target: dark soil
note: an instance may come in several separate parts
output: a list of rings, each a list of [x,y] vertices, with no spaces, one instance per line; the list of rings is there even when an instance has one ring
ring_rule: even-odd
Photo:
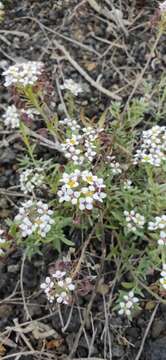
[[[0,71],[13,62],[19,60],[42,60],[45,64],[52,81],[55,86],[55,75],[61,82],[62,76],[75,79],[83,84],[85,91],[80,103],[88,117],[98,117],[105,108],[111,104],[111,99],[94,89],[65,59],[54,43],[55,39],[67,49],[72,57],[86,70],[93,79],[98,80],[106,88],[116,92],[125,103],[133,88],[137,76],[145,64],[156,35],[156,31],[150,24],[157,2],[150,0],[138,1],[130,0],[114,1],[114,5],[123,12],[124,21],[124,29],[116,23],[97,13],[85,1],[77,0],[30,0],[7,1],[5,19],[0,25],[0,55]],[[47,248],[43,250],[43,255],[32,258],[31,262],[27,260],[23,261],[22,251],[14,245],[7,257],[0,259],[0,326],[1,336],[6,334],[2,346],[0,341],[0,355],[1,359],[21,360],[66,358],[72,350],[80,328],[82,319],[91,298],[89,294],[79,299],[73,308],[62,306],[61,310],[49,308],[44,295],[40,292],[40,283],[45,277],[50,263],[58,259],[58,253]],[[96,294],[90,313],[85,324],[85,330],[80,337],[74,354],[75,358],[91,357],[116,360],[135,360],[139,350],[153,311],[156,305],[155,301],[145,294],[145,299],[141,305],[143,309],[136,313],[132,323],[122,319],[114,312],[108,313],[106,318],[104,310],[104,303],[107,295],[100,291]],[[0,169],[0,220],[3,225],[5,219],[13,215],[17,206],[21,200],[20,193],[13,195],[13,189],[18,183],[18,163],[16,159],[22,150],[21,142],[17,139],[13,139],[5,147],[3,130],[1,126]],[[160,305],[157,311],[151,327],[148,333],[140,360],[166,360],[166,306]],[[160,42],[145,76],[152,83],[157,82],[165,68],[166,62],[166,44],[163,37]],[[0,110],[10,100],[7,91],[3,88],[3,78],[0,87]],[[61,114],[58,95],[54,100],[57,113]],[[104,282],[105,273],[111,271],[105,263],[102,276]],[[142,83],[135,94],[141,96]],[[106,7],[106,1],[100,0],[101,5]],[[64,332],[62,328],[71,318]],[[95,251],[101,257],[100,248]],[[45,156],[49,156],[48,151],[44,150]],[[91,255],[95,262],[94,251]],[[21,324],[21,332],[18,324]]]

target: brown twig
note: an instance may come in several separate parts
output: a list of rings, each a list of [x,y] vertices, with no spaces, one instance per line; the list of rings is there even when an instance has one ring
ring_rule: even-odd
[[[81,266],[82,263],[84,258],[85,252],[87,248],[94,233],[96,229],[96,226],[94,226],[94,228],[92,230],[84,243],[81,253],[79,260],[75,269],[72,275],[72,279],[73,278],[79,273]]]
[[[135,82],[135,84],[132,91],[129,96],[124,109],[123,112],[123,114],[127,111],[129,104],[135,93],[139,85],[142,80],[145,73],[149,65],[155,50],[158,44],[162,34],[163,33],[159,32],[155,42],[154,41],[154,45],[153,45],[150,53],[146,63],[138,77]]]

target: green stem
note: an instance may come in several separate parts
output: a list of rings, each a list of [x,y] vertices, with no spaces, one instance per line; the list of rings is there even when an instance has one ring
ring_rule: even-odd
[[[36,167],[36,162],[35,158],[33,154],[33,150],[30,143],[29,138],[26,132],[26,128],[24,124],[22,122],[20,125],[20,128],[23,140],[28,150],[28,152],[30,156],[35,167]]]

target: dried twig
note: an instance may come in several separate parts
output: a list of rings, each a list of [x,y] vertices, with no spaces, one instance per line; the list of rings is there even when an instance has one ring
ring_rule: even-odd
[[[19,31],[15,30],[6,30],[0,29],[0,33],[3,33],[7,35],[7,34],[11,35],[22,36],[25,38],[29,39],[29,35],[30,34]]]
[[[79,273],[80,269],[82,263],[84,258],[85,252],[87,248],[94,233],[96,229],[96,226],[94,226],[92,230],[84,243],[81,253],[79,260],[75,269],[72,275],[72,279],[73,278]]]
[[[131,93],[130,94],[124,109],[123,111],[123,115],[125,113],[128,108],[129,104],[135,93],[138,87],[141,82],[146,71],[149,65],[155,50],[160,40],[162,34],[163,33],[159,32],[155,42],[154,41],[154,45],[153,45],[147,61],[141,72],[135,82],[135,84]]]
[[[140,348],[135,359],[135,360],[139,360],[143,350],[146,339],[150,330],[151,326],[153,322],[157,311],[159,306],[159,304],[157,304],[152,314],[149,322],[144,334],[141,344]]]
[[[23,282],[23,276],[24,266],[26,258],[26,250],[23,255],[21,267],[20,274],[20,283],[21,293],[23,301],[25,314],[26,314],[26,318],[27,320],[31,319],[31,317],[29,313],[27,305],[25,299],[24,291]]]
[[[61,38],[74,44],[84,49],[89,52],[91,52],[95,54],[99,57],[101,55],[96,50],[89,46],[80,42],[77,40],[71,38],[56,31],[50,28],[43,24],[37,19],[33,17],[27,16],[22,18],[27,19],[27,18],[31,20],[36,22],[39,26],[40,28],[44,33],[47,38],[48,38],[46,33],[45,29],[46,30],[51,33],[52,33],[60,38]],[[47,40],[50,42],[50,40],[48,39]]]
[[[16,356],[24,357],[30,355],[34,355],[34,356],[36,355],[41,357],[41,355],[45,356],[47,359],[51,359],[56,360],[55,354],[51,354],[50,352],[43,351],[39,351],[36,350],[32,351],[21,351],[8,355],[7,355],[3,357],[1,357],[1,360],[14,359],[16,359]],[[99,358],[98,360],[100,360]],[[39,357],[38,358],[39,360]]]
[[[95,285],[89,302],[87,307],[85,315],[78,332],[76,336],[75,340],[73,344],[73,347],[69,355],[70,360],[74,354],[75,353],[78,346],[79,340],[81,336],[83,330],[89,316],[93,303],[95,299],[97,290],[101,276],[103,269],[105,258],[106,249],[105,244],[105,238],[103,228],[103,216],[101,213],[101,220],[100,218],[101,224],[102,233],[101,238],[101,244],[102,254],[101,259],[100,270],[97,276]]]
[[[24,193],[14,191],[10,191],[10,190],[4,188],[0,188],[0,195],[9,196],[16,197],[31,198],[31,196]]]
[[[32,346],[20,327],[17,319],[14,319],[13,321],[18,330],[18,332],[20,336],[24,342],[31,351],[35,351],[34,350]]]
[[[105,88],[100,84],[95,81],[77,62],[76,60],[72,58],[70,54],[66,49],[65,47],[61,45],[58,41],[54,39],[52,42],[53,42],[56,47],[57,48],[64,54],[66,58],[75,69],[79,72],[81,76],[85,78],[85,80],[91,84],[91,86],[95,88],[100,92],[109,97],[115,100],[121,100],[121,97],[120,97],[114,93]],[[36,22],[40,27],[42,29],[46,29],[56,35],[61,35],[44,25],[39,21],[35,18],[27,16],[22,18],[25,19],[31,19],[31,20]],[[60,36],[64,38],[64,35],[62,35]],[[52,53],[52,59],[54,56]],[[58,57],[56,56],[54,57],[56,58]]]
[[[69,52],[67,51],[65,47],[58,43],[57,40],[53,40],[53,42],[58,49],[64,54],[66,58],[70,63],[80,74],[80,75],[84,77],[87,82],[88,82],[95,88],[100,92],[109,97],[115,100],[120,100],[121,98],[105,88],[100,84],[98,83],[93,79],[91,77],[71,56]]]
[[[113,4],[111,4],[112,6],[112,10],[110,11],[107,7],[103,7],[103,5],[100,6],[96,1],[97,0],[87,0],[90,6],[100,15],[104,16],[105,18],[114,22],[122,29],[125,35],[128,35],[128,32],[124,24],[121,11],[114,8]]]

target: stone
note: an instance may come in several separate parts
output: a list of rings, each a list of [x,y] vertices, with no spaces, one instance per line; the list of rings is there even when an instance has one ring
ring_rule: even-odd
[[[17,273],[19,271],[20,265],[18,264],[12,264],[14,265],[9,265],[7,269],[9,273]]]
[[[155,320],[152,327],[152,337],[155,338],[159,337],[161,333],[165,330],[166,330],[166,324],[165,320]]]
[[[146,360],[166,360],[166,336],[163,337],[157,340],[150,344],[150,346],[147,345],[145,350],[146,356]]]

